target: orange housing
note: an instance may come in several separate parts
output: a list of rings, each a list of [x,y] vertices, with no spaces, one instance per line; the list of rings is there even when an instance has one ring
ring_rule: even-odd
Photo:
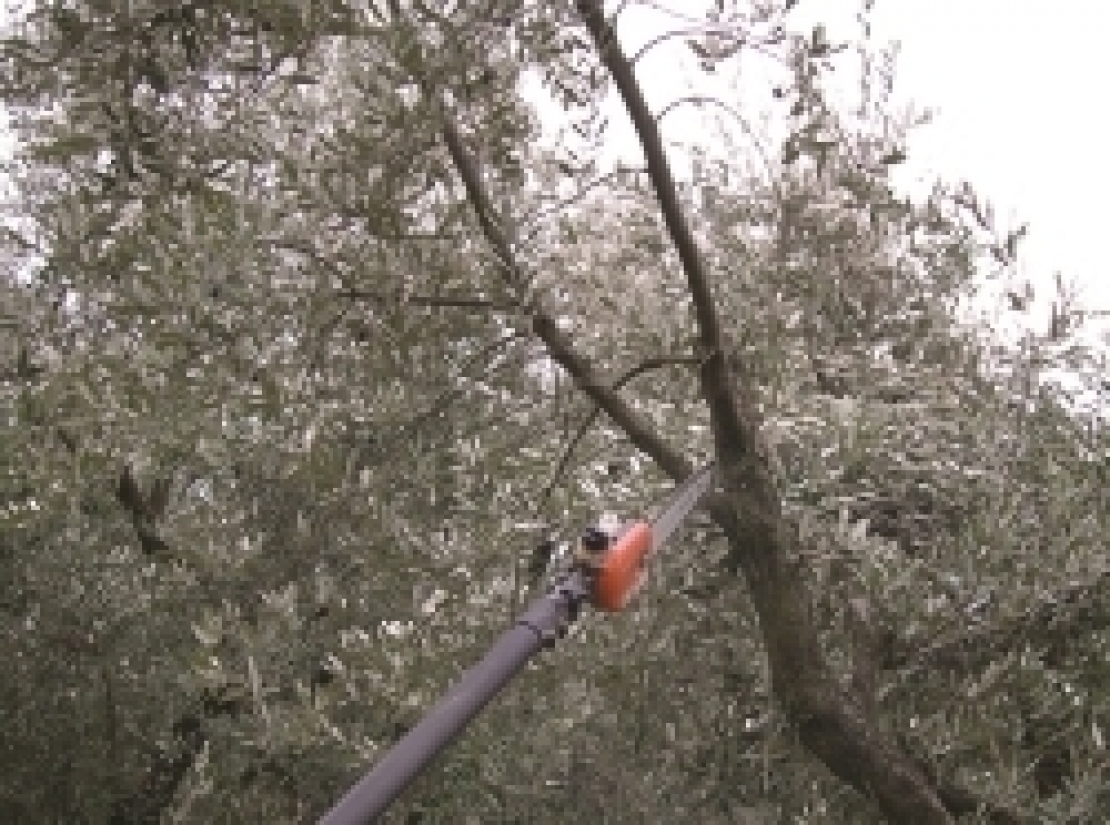
[[[633,524],[614,541],[599,565],[594,583],[594,606],[602,611],[615,612],[623,609],[643,584],[647,573],[647,559],[653,545],[651,525],[642,521]]]

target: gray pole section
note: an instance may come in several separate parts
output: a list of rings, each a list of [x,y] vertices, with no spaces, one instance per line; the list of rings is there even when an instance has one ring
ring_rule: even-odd
[[[404,789],[461,731],[466,725],[542,647],[553,642],[576,616],[577,611],[587,592],[580,573],[575,572],[533,603],[514,625],[502,635],[483,659],[468,671],[438,704],[402,739],[319,821],[317,825],[366,825],[380,815]]]

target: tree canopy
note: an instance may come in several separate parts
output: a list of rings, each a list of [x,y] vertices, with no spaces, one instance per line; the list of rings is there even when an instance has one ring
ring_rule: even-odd
[[[540,583],[527,570],[537,541],[569,537],[603,510],[634,514],[709,458],[720,472],[704,512],[657,561],[650,586],[626,616],[582,619],[572,636],[520,679],[389,815],[396,822],[1104,822],[1110,812],[1107,431],[1045,377],[1060,369],[1105,398],[1105,364],[1076,343],[1082,315],[1062,290],[1050,326],[1008,349],[955,313],[988,268],[1006,270],[1023,233],[997,228],[984,199],[962,182],[938,182],[927,198],[910,199],[890,179],[924,119],[897,105],[893,54],[868,38],[866,1],[852,42],[796,22],[796,2],[719,2],[667,16],[646,47],[629,46],[621,22],[656,3],[358,0],[317,2],[42,0],[23,9],[3,37],[0,85],[20,147],[8,174],[18,194],[5,222],[2,554],[4,693],[0,818],[15,822],[313,822],[477,657]],[[663,49],[693,54],[703,88],[659,104],[643,65]],[[614,160],[605,145],[614,104],[630,118],[643,161]],[[761,100],[729,99],[721,82],[757,63],[770,79]],[[678,119],[704,126],[705,144],[677,146],[667,132]],[[835,70],[861,78],[851,103],[828,91]]]

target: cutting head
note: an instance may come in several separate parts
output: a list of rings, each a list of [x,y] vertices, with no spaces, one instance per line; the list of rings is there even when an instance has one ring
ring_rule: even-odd
[[[653,537],[652,550],[656,550],[663,546],[710,488],[712,480],[714,463],[710,462],[692,474],[674,490],[670,496],[649,514]]]
[[[646,577],[646,562],[651,553],[664,545],[709,488],[712,476],[712,463],[697,471],[686,480],[658,507],[653,510],[647,519],[633,523],[613,540],[601,547],[592,564],[593,576],[594,606],[607,611],[621,610],[637,592]]]

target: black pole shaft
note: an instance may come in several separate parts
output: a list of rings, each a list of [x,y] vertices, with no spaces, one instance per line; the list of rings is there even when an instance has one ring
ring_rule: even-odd
[[[502,635],[483,659],[469,670],[439,703],[402,739],[319,821],[318,825],[366,825],[382,813],[417,775],[455,738],[467,724],[548,641],[553,639],[570,620],[583,594],[579,587],[558,587],[535,601],[513,626]]]

